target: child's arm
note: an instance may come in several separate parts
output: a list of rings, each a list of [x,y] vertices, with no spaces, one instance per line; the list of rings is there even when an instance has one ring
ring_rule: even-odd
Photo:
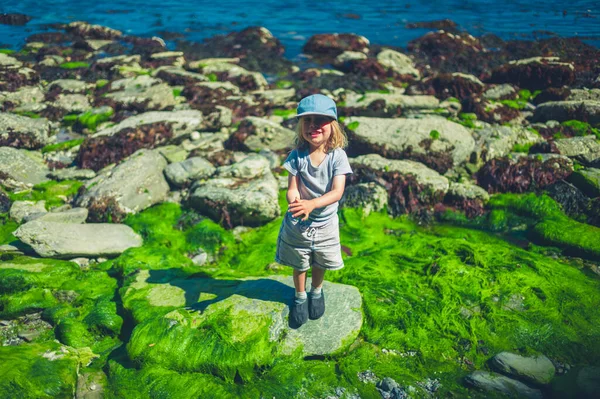
[[[310,213],[315,209],[324,207],[334,203],[340,200],[344,192],[345,187],[346,175],[340,175],[334,176],[331,190],[320,197],[309,200],[299,200],[292,203],[289,201],[290,197],[290,192],[288,187],[288,202],[290,202],[289,211],[291,211],[293,217],[304,215],[303,220],[307,220]]]
[[[298,188],[298,176],[293,176],[295,175],[290,174],[288,178],[288,187],[286,196],[288,203],[289,204],[293,203],[296,199],[300,199],[300,194]]]

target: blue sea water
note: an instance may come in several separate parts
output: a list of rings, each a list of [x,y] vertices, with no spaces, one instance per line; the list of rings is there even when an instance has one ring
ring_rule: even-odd
[[[179,33],[185,40],[198,41],[219,34],[224,34],[251,26],[265,26],[285,45],[287,58],[294,59],[301,56],[302,47],[308,38],[316,33],[351,32],[366,36],[372,43],[405,47],[409,41],[424,34],[427,29],[406,29],[406,23],[437,20],[448,18],[458,23],[460,28],[476,36],[491,32],[505,39],[528,39],[555,35],[563,37],[580,37],[587,43],[600,47],[600,0],[567,0],[549,1],[513,0],[418,0],[406,1],[388,0],[368,1],[350,0],[304,1],[287,2],[279,0],[214,0],[210,1],[176,0],[108,0],[104,1],[92,0],[0,0],[0,13],[22,13],[34,17],[26,26],[0,26],[0,46],[16,49],[23,45],[28,35],[47,30],[47,24],[80,20],[109,26],[129,34],[144,36],[164,36],[164,32]]]

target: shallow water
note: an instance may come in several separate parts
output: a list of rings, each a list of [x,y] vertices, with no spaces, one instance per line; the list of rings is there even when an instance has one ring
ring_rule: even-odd
[[[366,2],[354,0],[332,0],[328,1],[283,3],[275,0],[226,0],[205,2],[186,0],[107,1],[101,2],[89,0],[50,0],[43,2],[32,0],[9,1],[1,0],[0,8],[3,13],[23,13],[35,17],[24,27],[0,25],[0,46],[16,48],[22,46],[27,36],[44,30],[47,24],[83,20],[109,26],[134,35],[170,37],[165,32],[177,33],[187,40],[200,41],[208,37],[240,30],[249,26],[265,26],[284,44],[287,58],[296,59],[307,39],[313,34],[331,32],[351,32],[363,35],[373,43],[404,47],[411,40],[425,33],[427,29],[406,29],[406,23],[437,20],[447,18],[454,20],[461,28],[476,36],[491,32],[505,39],[527,39],[556,35],[564,37],[581,36],[589,44],[600,46],[600,3],[596,0],[537,2],[522,0],[508,0],[501,2],[490,0],[423,0],[409,1],[381,0],[377,2]]]

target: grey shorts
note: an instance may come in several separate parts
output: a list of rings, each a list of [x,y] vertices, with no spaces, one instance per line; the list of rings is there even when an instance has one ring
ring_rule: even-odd
[[[286,213],[281,226],[277,243],[276,262],[285,265],[290,266],[299,271],[307,271],[312,265],[327,270],[337,270],[345,267],[341,255],[341,248],[339,236],[339,223],[337,214],[325,225],[318,227],[308,227],[305,223],[299,222],[295,222],[289,213]]]

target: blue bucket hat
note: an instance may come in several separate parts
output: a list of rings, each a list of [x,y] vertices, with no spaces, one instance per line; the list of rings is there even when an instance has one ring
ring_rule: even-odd
[[[297,117],[308,115],[318,115],[331,117],[337,121],[337,111],[335,102],[327,96],[320,94],[315,94],[303,98],[299,103],[297,109]]]

